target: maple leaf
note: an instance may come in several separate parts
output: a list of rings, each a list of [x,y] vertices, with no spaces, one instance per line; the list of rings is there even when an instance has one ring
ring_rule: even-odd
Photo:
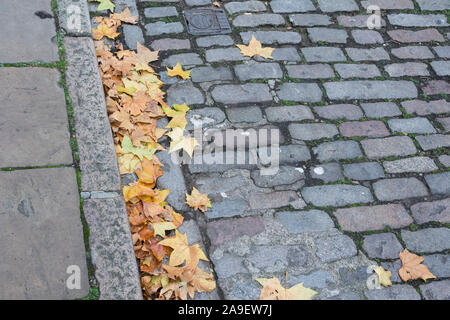
[[[254,280],[260,283],[263,287],[260,295],[259,300],[311,300],[312,297],[317,294],[317,292],[303,286],[303,283],[300,283],[294,286],[289,289],[283,288],[278,278],[275,277],[270,279],[259,278]]]
[[[105,36],[111,39],[114,39],[120,34],[116,32],[118,26],[109,26],[103,21],[98,25],[97,29],[93,28],[92,29],[93,40],[100,40]]]
[[[263,49],[261,44],[252,34],[252,37],[250,41],[248,46],[244,45],[236,45],[241,51],[241,53],[245,56],[253,57],[254,55],[258,55],[264,58],[269,59],[274,59],[271,55],[274,49],[269,47],[264,48]]]
[[[174,128],[178,127],[184,130],[187,124],[186,115],[186,113],[191,109],[185,104],[182,105],[174,104],[172,110],[170,107],[162,106],[162,108],[164,112],[167,116],[172,118],[171,120],[166,127],[167,128]]]
[[[123,191],[125,202],[129,202],[134,203],[138,202],[139,198],[151,198],[158,195],[158,192],[151,187],[143,183],[139,182],[131,184],[129,186],[125,186],[123,187]]]
[[[118,156],[118,161],[120,174],[122,174],[133,173],[139,166],[141,162],[140,161],[138,157],[131,153],[127,153],[129,154],[125,154]]]
[[[391,286],[392,284],[391,279],[390,281],[391,276],[391,272],[389,271],[383,270],[385,269],[381,266],[377,266],[379,267],[374,268],[375,273],[377,274],[379,279],[379,283],[385,287]]]
[[[144,183],[148,184],[152,186],[155,186],[157,178],[163,175],[163,171],[160,169],[160,165],[158,164],[154,164],[153,161],[147,160],[149,159],[144,158],[142,162],[142,168],[137,170],[136,173],[140,181]]]
[[[151,73],[155,71],[148,65],[151,62],[158,60],[158,57],[159,51],[152,51],[144,46],[137,42],[137,62],[135,68],[136,71],[147,71]]]
[[[187,235],[176,231],[176,235],[173,237],[167,238],[159,242],[161,245],[170,247],[170,248],[174,249],[169,259],[169,266],[174,267],[178,266],[186,262],[186,267],[192,270],[196,268],[198,264],[199,260],[209,261],[208,259],[198,244],[191,246],[188,245]]]
[[[99,3],[97,10],[97,11],[110,10],[112,12],[114,12],[115,5],[109,0],[91,0]]]
[[[155,153],[156,149],[149,150],[148,148],[144,147],[135,147],[132,143],[131,139],[127,136],[126,135],[123,137],[122,144],[122,149],[124,153],[131,153],[139,157],[140,160],[142,161],[145,156],[148,160],[151,160],[154,153]]]
[[[163,239],[166,235],[165,236],[166,231],[176,229],[176,226],[171,222],[158,222],[156,223],[152,223],[151,225],[154,231],[155,235],[160,235]],[[163,245],[161,242],[159,243],[162,245]]]
[[[403,281],[413,280],[420,278],[424,280],[436,278],[429,270],[425,265],[421,264],[424,260],[424,258],[409,252],[406,248],[404,251],[399,253],[399,256],[402,263],[402,267],[400,268],[398,272]]]
[[[213,3],[214,6],[220,8],[221,6],[221,4],[219,2],[215,1]]]
[[[168,72],[168,76],[172,77],[179,76],[183,79],[185,80],[190,78],[190,74],[192,70],[183,70],[181,65],[179,61],[178,61],[176,65],[171,69],[167,67],[166,68]]]
[[[212,206],[207,194],[201,194],[194,186],[190,196],[187,192],[186,195],[186,203],[195,210],[199,209],[201,211],[204,213],[207,211],[207,208],[212,208]]]
[[[122,22],[130,24],[137,24],[137,22],[138,16],[131,16],[131,12],[127,5],[126,8],[121,12],[123,13],[115,13],[111,14],[110,18],[122,21]]]
[[[169,153],[182,149],[186,151],[192,159],[192,155],[195,147],[200,145],[199,144],[195,139],[196,138],[184,137],[183,135],[183,131],[181,128],[177,127],[170,132],[165,135],[169,136],[171,139]]]

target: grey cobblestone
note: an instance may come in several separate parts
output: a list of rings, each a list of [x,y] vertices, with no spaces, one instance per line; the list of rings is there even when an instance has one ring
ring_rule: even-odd
[[[290,65],[286,66],[288,73],[289,77],[293,78],[306,79],[334,78],[335,76],[334,71],[329,65],[325,64],[314,64],[310,65]]]
[[[450,156],[448,155],[443,155],[438,157],[439,161],[440,162],[446,167],[450,167]]]
[[[180,33],[184,31],[184,29],[183,25],[179,22],[171,22],[167,23],[160,21],[154,23],[150,23],[145,26],[146,30],[146,34],[149,36],[154,36],[164,34],[176,33]]]
[[[382,75],[375,65],[363,64],[335,64],[334,66],[336,70],[342,78],[372,78],[377,77]]]
[[[417,89],[413,82],[405,81],[343,81],[339,82],[329,82],[324,84],[328,97],[333,100],[365,99],[381,99],[416,98],[418,94]]]
[[[340,48],[326,47],[310,47],[308,48],[302,48],[301,50],[305,58],[309,62],[326,62],[343,61],[347,61],[345,56]]]
[[[167,6],[163,7],[155,7],[145,8],[144,13],[145,17],[150,18],[157,18],[173,16],[178,16],[178,13],[175,7],[171,6]]]
[[[369,189],[362,186],[337,184],[335,185],[329,185],[309,187],[303,188],[302,195],[305,201],[319,207],[330,206],[344,206],[356,203],[368,203],[374,201]]]
[[[167,50],[176,50],[189,49],[191,48],[190,41],[186,39],[165,38],[161,39],[158,39],[152,42],[150,47],[154,50],[166,51]]]
[[[237,2],[230,2],[225,4],[224,6],[227,11],[231,14],[233,14],[243,12],[257,12],[266,11],[266,7],[263,2],[259,1],[245,1],[239,2],[235,1]]]
[[[308,35],[312,42],[319,42],[340,43],[346,43],[347,41],[348,35],[346,31],[345,30],[328,28],[308,28],[307,31],[308,31]]]
[[[444,147],[450,147],[450,135],[435,134],[435,135],[422,136],[418,136],[414,138],[419,142],[420,146],[423,150],[429,150],[436,149]]]
[[[432,194],[450,194],[450,172],[447,171],[442,173],[426,175],[425,178],[426,181],[431,190]]]
[[[410,0],[371,0],[367,1],[363,0],[362,2],[361,0],[361,4],[365,9],[370,5],[376,5],[382,9],[386,9],[390,10],[397,9],[414,9],[414,3]]]
[[[445,0],[435,0],[431,1],[423,0],[416,0],[419,5],[420,9],[425,10],[433,11],[450,9],[450,4]]]
[[[417,223],[421,224],[433,221],[437,221],[443,223],[450,223],[450,198],[429,202],[423,202],[415,204],[410,208],[413,216]]]
[[[355,28],[367,28],[367,22],[370,17],[370,15],[356,15],[354,16],[338,16],[337,18],[338,24],[344,26],[344,27]],[[381,24],[383,27],[387,24],[386,23],[383,18],[382,20],[381,18]]]
[[[380,139],[370,139],[361,141],[362,146],[365,152],[369,159],[377,159],[389,156],[405,156],[417,153],[416,152],[416,149],[414,144],[410,137],[402,137],[398,136],[396,137],[391,137]]]
[[[374,183],[373,187],[376,197],[381,201],[387,201],[398,200],[416,197],[420,197],[427,196],[428,192],[424,184],[416,178],[397,178],[395,179],[386,179],[380,180]]]
[[[285,20],[281,15],[277,14],[273,14],[263,13],[264,14],[259,14],[241,15],[236,17],[233,21],[233,26],[238,27],[256,27],[269,25],[272,26],[279,26],[285,24]]]
[[[332,23],[329,16],[320,14],[294,14],[289,16],[289,19],[294,26],[326,26],[332,24]]]
[[[386,172],[391,173],[418,172],[428,172],[433,171],[438,169],[433,160],[427,157],[414,157],[412,158],[408,158],[392,161],[387,161],[383,162],[383,165],[386,170]]]
[[[427,102],[418,100],[411,100],[402,102],[402,105],[408,113],[412,114],[415,113],[419,115],[437,114],[446,113],[450,113],[450,103],[445,100],[436,100]]]
[[[425,46],[406,46],[408,47],[392,48],[391,53],[395,56],[400,59],[430,59],[434,58],[434,56],[432,52]]]
[[[238,123],[244,122],[249,123],[253,123],[251,122],[257,123],[262,121],[263,120],[262,113],[260,108],[256,106],[251,106],[249,107],[237,107],[227,108],[226,111],[228,118],[231,122]]]
[[[229,46],[234,44],[233,40],[230,36],[226,35],[216,35],[214,36],[209,36],[201,37],[196,39],[196,42],[199,47],[203,47],[222,46]]]
[[[388,65],[385,68],[386,72],[392,77],[415,76],[425,76],[429,75],[428,69],[426,64],[422,63],[409,62],[405,63],[399,63]]]
[[[389,54],[386,52],[384,48],[379,47],[379,48],[368,49],[350,48],[346,48],[345,50],[352,60],[357,61],[375,61],[390,60]]]
[[[439,281],[426,284],[420,285],[420,288],[425,299],[428,300],[450,300],[450,280],[441,280],[443,281]]]
[[[206,51],[206,61],[211,62],[232,61],[237,61],[248,60],[248,58],[246,58],[241,54],[239,49],[237,48],[219,48],[217,49],[210,49]]]
[[[366,116],[374,118],[391,117],[402,115],[401,111],[400,110],[395,103],[389,102],[379,102],[377,103],[361,103],[361,106]]]
[[[271,44],[275,43],[282,44],[296,44],[302,41],[301,35],[299,33],[291,31],[259,31],[253,32],[241,32],[240,35],[244,44],[248,44],[253,34],[255,38],[263,44]]]
[[[436,131],[428,119],[424,118],[411,118],[407,119],[392,119],[388,120],[388,124],[390,128],[393,132],[398,132],[415,133],[419,134],[432,133],[436,133]]]
[[[205,66],[203,67],[197,67],[192,69],[191,76],[193,82],[200,82],[219,81],[223,81],[232,80],[233,76],[230,69],[224,66],[216,67]]]
[[[308,211],[292,211],[280,212],[276,213],[275,218],[277,220],[286,228],[289,233],[294,234],[304,233],[311,232],[322,232],[327,231],[334,228],[334,224],[330,217],[325,212],[318,210],[312,210]]]
[[[327,119],[342,119],[357,120],[363,117],[363,114],[360,108],[357,106],[349,104],[340,104],[336,105],[332,105],[326,106],[314,107],[314,111],[321,117]]]
[[[445,250],[450,249],[450,229],[444,228],[429,228],[427,229],[422,229],[414,232],[406,230],[402,230],[401,233],[402,238],[406,245],[406,248],[411,251],[419,253],[422,252],[439,252]]]
[[[343,175],[342,174],[340,165],[337,163],[327,163],[325,164],[320,164],[316,166],[310,168],[310,172],[311,178],[321,180],[326,183],[338,181],[339,179],[343,179]]]
[[[246,81],[252,79],[262,79],[266,78],[270,79],[275,78],[282,78],[283,73],[280,67],[277,63],[262,63],[254,62],[250,61],[250,62],[234,66],[234,69],[237,76],[241,81]]]
[[[389,22],[393,25],[401,26],[406,27],[428,27],[433,26],[440,27],[444,27],[448,26],[446,15],[438,14],[419,15],[413,14],[408,14],[402,13],[400,14],[389,14],[388,17]]]
[[[354,243],[348,236],[344,235],[335,236],[321,239],[317,240],[317,246],[318,248],[316,254],[322,262],[326,262],[327,263],[354,256],[358,253]]]
[[[361,163],[345,164],[343,167],[345,175],[349,178],[353,180],[376,180],[380,178],[384,178],[385,176],[383,169],[377,162],[364,162],[366,163]]]
[[[319,161],[339,160],[344,159],[352,159],[362,157],[362,154],[359,147],[358,143],[354,141],[336,141],[332,142],[326,142],[321,144],[317,147],[313,148],[313,152],[316,154]]]
[[[283,100],[286,100],[300,102],[317,102],[322,100],[322,92],[319,87],[316,83],[283,83],[277,92],[278,97]]]
[[[269,91],[269,87],[264,84],[245,84],[241,85],[223,85],[217,86],[212,90],[211,94],[214,100],[221,103],[225,103],[234,104],[248,102],[261,102],[272,101],[272,96]]]
[[[434,61],[430,63],[433,69],[438,76],[449,76],[450,74],[450,62],[448,61]]]
[[[199,55],[196,53],[182,53],[180,54],[172,55],[162,61],[161,65],[164,66],[173,67],[179,62],[183,67],[203,64],[203,62]]]
[[[450,257],[449,255],[441,254],[436,254],[432,255],[427,255],[423,256],[425,260],[424,260],[423,264],[425,264],[434,275],[439,278],[446,278],[450,277]]]
[[[303,12],[311,11],[315,11],[315,8],[311,0],[293,0],[289,1],[279,0],[274,0],[270,2],[271,9],[272,7],[273,12],[280,13]]]
[[[402,284],[403,285],[394,285],[387,288],[383,288],[379,290],[376,289],[372,290],[366,290],[365,293],[366,297],[370,300],[421,300],[420,296],[415,289],[411,286]]]
[[[372,30],[353,30],[351,33],[356,43],[363,44],[380,44],[384,43],[384,42],[383,38],[379,32]]]
[[[300,106],[270,107],[265,109],[266,114],[267,118],[270,122],[283,122],[300,121],[308,119],[314,119],[314,116],[311,111],[307,106],[302,106],[298,105]]]
[[[328,124],[314,123],[312,124],[289,124],[289,130],[290,134],[293,139],[302,140],[317,140],[323,138],[331,138],[338,134],[338,130],[334,124]]]
[[[261,175],[261,170],[255,170],[251,172],[251,177],[253,181],[256,186],[264,188],[268,188],[281,185],[290,185],[300,180],[305,180],[305,175],[294,167],[286,166],[280,166],[279,170],[275,176],[267,175]]]
[[[379,234],[375,234],[369,235],[364,237],[363,249],[367,252],[368,256],[372,258],[391,259],[397,258],[399,253],[404,250],[402,246],[396,237],[393,233],[381,233]]]
[[[359,10],[358,6],[354,0],[336,0],[332,1],[324,0],[318,0],[318,2],[320,9],[324,12],[328,12],[349,11],[357,11]]]
[[[439,57],[444,58],[450,58],[450,46],[437,46],[432,48],[434,49],[434,50]]]

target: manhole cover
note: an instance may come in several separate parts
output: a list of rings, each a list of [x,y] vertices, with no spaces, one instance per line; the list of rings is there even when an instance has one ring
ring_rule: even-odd
[[[195,35],[214,34],[220,34],[231,33],[231,28],[227,19],[227,17],[223,9],[194,9],[183,12],[188,31],[188,33]]]

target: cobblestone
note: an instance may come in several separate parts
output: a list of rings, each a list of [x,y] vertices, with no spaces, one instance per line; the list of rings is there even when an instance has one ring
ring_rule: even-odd
[[[406,46],[408,47],[392,48],[391,53],[395,56],[400,59],[430,59],[434,58],[434,56],[432,52],[427,48],[429,47],[421,46]]]
[[[419,286],[425,299],[428,300],[450,300],[450,280],[442,280],[444,281],[434,282],[422,285]]]
[[[191,47],[189,40],[185,39],[165,38],[161,39],[159,39],[152,42],[151,47],[154,50],[164,51],[171,50],[175,50],[190,49]]]
[[[335,64],[334,67],[341,77],[345,79],[348,78],[374,78],[382,75],[379,70],[375,65],[361,64]]]
[[[384,43],[384,42],[383,38],[379,32],[371,30],[353,30],[352,32],[352,36],[354,39],[356,43],[363,44],[375,44],[379,43],[380,44]]]
[[[237,48],[220,48],[216,49],[211,49],[206,51],[206,61],[211,62],[232,61],[237,61],[248,60],[239,52],[241,51]]]
[[[150,23],[145,26],[146,30],[146,34],[149,36],[153,36],[165,34],[176,33],[180,33],[184,31],[184,29],[183,25],[179,22],[173,22],[167,23],[160,21],[154,23]]]
[[[424,176],[427,183],[430,188],[432,194],[450,194],[450,172],[445,172],[441,173],[428,175]]]
[[[420,296],[417,292],[412,286],[405,285],[394,285],[387,288],[383,288],[379,290],[373,289],[375,290],[366,290],[365,293],[366,297],[370,300],[421,300]]]
[[[266,114],[267,118],[270,122],[283,122],[300,121],[308,119],[314,119],[314,116],[309,108],[306,106],[297,105],[299,106],[274,107],[270,107],[265,109]]]
[[[363,114],[360,108],[357,106],[349,104],[342,104],[338,105],[334,105],[319,107],[314,107],[314,111],[321,117],[327,119],[340,119],[357,120],[363,117]]]
[[[269,78],[267,79],[278,78],[282,78],[283,73],[280,67],[277,63],[264,63],[250,62],[246,64],[242,64],[234,66],[234,69],[237,76],[241,81],[246,81],[252,79],[262,79]]]
[[[430,63],[433,69],[438,76],[449,76],[450,74],[450,62],[448,61],[434,61]]]
[[[445,100],[436,100],[427,102],[419,100],[411,100],[402,102],[402,105],[405,109],[407,113],[421,115],[435,114],[448,113],[450,112],[450,103]]]
[[[145,8],[144,13],[145,17],[150,18],[157,18],[174,16],[178,16],[178,13],[175,7],[171,6],[167,6],[163,7],[155,7]]]
[[[255,122],[255,123],[259,122],[263,120],[262,113],[260,108],[256,106],[251,106],[249,107],[235,107],[226,109],[227,116],[230,121],[236,123],[245,122],[250,123]]]
[[[375,61],[390,60],[389,54],[382,48],[367,49],[351,48],[346,48],[346,51],[352,60],[357,61]]]
[[[231,14],[233,14],[243,12],[257,12],[266,11],[266,7],[263,2],[259,1],[244,1],[242,2],[234,2],[226,3],[224,6],[227,11]]]
[[[416,178],[398,178],[394,179],[388,179],[380,180],[374,183],[373,186],[374,191],[377,198],[382,201],[387,201],[398,200],[416,197],[420,197],[427,196],[428,192],[424,184]]]
[[[233,25],[237,27],[255,27],[268,25],[273,26],[279,26],[285,24],[285,20],[281,15],[275,14],[269,14],[265,13],[263,14],[259,14],[241,15],[237,17],[233,20]]]
[[[338,181],[339,179],[343,179],[343,175],[342,174],[340,165],[337,163],[328,163],[324,164],[321,164],[310,168],[310,172],[311,178],[321,180],[326,183]]]
[[[406,230],[402,230],[401,233],[402,238],[405,243],[408,250],[419,253],[422,252],[438,252],[450,249],[450,229],[444,228],[429,228],[427,229],[422,229],[414,232]]]
[[[380,137],[387,136],[391,133],[387,129],[383,122],[375,120],[371,121],[362,121],[364,122],[357,121],[349,122],[345,122],[340,125],[339,130],[343,136],[348,137],[362,136],[375,137]]]
[[[199,47],[203,47],[222,46],[229,46],[234,44],[233,40],[230,36],[226,35],[216,35],[214,36],[209,36],[201,37],[196,39],[196,42]]]
[[[299,33],[291,31],[258,31],[254,32],[241,32],[240,35],[244,43],[248,44],[253,34],[255,38],[263,44],[271,44],[275,43],[282,44],[296,44],[302,41],[301,35]]]
[[[450,198],[429,202],[423,202],[415,204],[411,206],[411,210],[413,217],[417,223],[421,224],[433,221],[444,223],[450,223]]]
[[[293,211],[277,212],[275,215],[275,219],[279,221],[288,232],[292,234],[296,234],[310,232],[320,232],[327,231],[334,228],[334,224],[330,217],[324,211],[316,210],[310,210],[308,211]]]
[[[431,26],[439,27],[443,27],[448,26],[446,15],[438,14],[419,15],[413,14],[406,14],[402,13],[400,14],[389,14],[388,17],[389,22],[393,25],[401,26],[406,27],[433,27]]]
[[[395,103],[389,102],[380,102],[378,103],[362,103],[361,106],[366,116],[374,118],[391,117],[402,115],[401,111],[399,109]]]
[[[318,248],[316,254],[322,262],[326,262],[327,263],[354,256],[358,253],[354,243],[348,236],[344,235],[335,236],[321,239],[317,240],[317,246]]]
[[[312,124],[293,124],[289,125],[289,130],[290,134],[293,139],[304,140],[317,140],[323,138],[331,138],[338,134],[338,130],[334,124],[327,124],[316,123]]]
[[[261,102],[272,101],[272,96],[269,91],[269,87],[264,84],[245,84],[241,85],[223,85],[217,86],[212,90],[211,94],[214,100],[221,103],[225,103],[234,104],[248,102]]]
[[[313,152],[316,154],[319,161],[339,160],[344,159],[352,159],[362,157],[362,154],[359,147],[358,143],[354,141],[337,141],[333,142],[326,142],[321,144],[317,147],[313,148]]]
[[[440,148],[445,147],[450,147],[450,135],[435,134],[435,135],[422,136],[418,136],[414,138],[419,142],[420,146],[423,150],[431,150]]]
[[[396,64],[387,65],[385,68],[386,72],[392,77],[415,76],[425,76],[429,75],[428,68],[427,70],[427,65],[423,63],[419,63],[409,62],[408,63]]]
[[[398,204],[390,204],[386,205],[382,205],[367,207],[356,207],[352,208],[338,209],[335,214],[339,224],[346,231],[356,232],[382,230],[387,226],[395,229],[405,227],[411,224],[413,221],[403,206]],[[394,255],[397,256],[398,252]]]
[[[353,180],[363,180],[361,181],[370,180],[376,180],[380,178],[384,178],[385,176],[383,169],[377,162],[364,162],[362,163],[345,164],[343,167],[345,175],[349,178]]]
[[[326,62],[343,61],[347,61],[345,56],[340,48],[326,47],[310,47],[308,48],[302,48],[301,50],[305,58],[309,62]]]
[[[300,102],[316,102],[321,101],[322,97],[322,92],[319,87],[316,83],[283,83],[277,92],[278,97],[283,100],[293,101]]]
[[[411,158],[407,158],[393,161],[386,161],[382,163],[387,173],[394,173],[417,172],[428,172],[433,171],[438,169],[433,160],[427,157],[415,157]]]
[[[434,49],[434,50],[439,57],[444,58],[450,58],[450,46],[437,46],[432,48]]]
[[[321,10],[325,12],[352,11],[357,11],[359,10],[358,6],[354,0],[335,0],[331,2],[326,0],[318,0],[318,3]]]
[[[346,43],[347,41],[348,35],[346,31],[344,30],[328,28],[308,28],[307,31],[308,31],[308,35],[312,42],[319,42],[340,43]]]
[[[290,1],[278,0],[274,0],[270,2],[271,9],[272,7],[273,12],[280,13],[303,12],[312,11],[316,10],[311,0],[294,0]]]
[[[332,100],[369,99],[387,99],[410,98],[416,98],[418,94],[417,89],[413,83],[408,81],[342,81],[340,82],[329,82],[324,84],[328,97]]]
[[[335,76],[334,71],[329,65],[325,64],[315,64],[311,65],[290,65],[286,66],[288,73],[289,77],[293,78],[306,79],[334,78]]]
[[[291,22],[294,26],[326,26],[332,24],[332,23],[329,16],[320,14],[294,14],[289,16],[289,18]]]
[[[411,118],[407,119],[392,119],[388,120],[388,124],[390,129],[394,132],[398,132],[415,133],[419,134],[432,133],[436,133],[436,131],[428,119],[424,118]]]
[[[404,30],[392,30],[387,32],[390,37],[394,40],[403,43],[429,42],[435,41],[437,42],[441,42],[445,41],[442,35],[435,29],[425,29],[420,31]]]
[[[435,254],[433,255],[428,255],[424,256],[425,261],[424,259],[423,265],[424,263],[434,275],[439,278],[446,278],[450,277],[450,257],[449,255],[441,254]]]
[[[412,140],[408,137],[403,137],[397,136],[395,137],[391,137],[380,139],[370,139],[361,141],[362,146],[365,152],[369,159],[377,159],[389,156],[405,156],[417,153],[416,152],[416,149]]]
[[[323,186],[305,187],[302,191],[302,195],[305,201],[319,207],[330,206],[343,206],[356,203],[368,203],[373,201],[373,199],[369,189],[363,186],[349,185],[325,185]]]
[[[433,11],[450,9],[450,4],[445,0],[436,0],[432,1],[422,0],[416,0],[419,5],[420,9],[424,10]]]
[[[393,233],[381,233],[379,234],[375,234],[369,235],[364,237],[363,249],[367,252],[368,256],[372,258],[391,259],[397,258],[399,253],[404,250],[402,246],[396,237]]]

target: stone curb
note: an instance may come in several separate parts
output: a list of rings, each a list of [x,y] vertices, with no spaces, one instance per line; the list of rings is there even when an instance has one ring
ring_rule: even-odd
[[[58,3],[58,16],[60,28],[64,30],[67,35],[72,36],[85,36],[90,37],[92,32],[91,31],[91,27],[90,18],[87,1],[85,0],[59,0]]]
[[[70,1],[64,0],[59,5],[59,17],[63,30],[67,25],[68,17],[66,8],[72,3],[79,3],[83,9],[82,20],[82,31],[77,33],[67,33],[77,37],[65,37],[63,43],[65,48],[67,65],[66,76],[66,83],[73,107],[74,113],[76,136],[79,150],[81,177],[81,189],[84,200],[83,207],[85,217],[90,230],[89,245],[92,255],[92,261],[95,266],[95,276],[99,284],[100,294],[100,299],[112,299],[117,300],[136,299],[141,300],[142,296],[138,268],[135,257],[129,224],[124,201],[121,192],[120,178],[112,135],[106,109],[105,97],[97,63],[93,40],[90,36],[86,37],[82,35],[90,34],[89,14],[87,10],[87,2],[74,0]],[[89,27],[89,33],[85,31],[85,26]]]

